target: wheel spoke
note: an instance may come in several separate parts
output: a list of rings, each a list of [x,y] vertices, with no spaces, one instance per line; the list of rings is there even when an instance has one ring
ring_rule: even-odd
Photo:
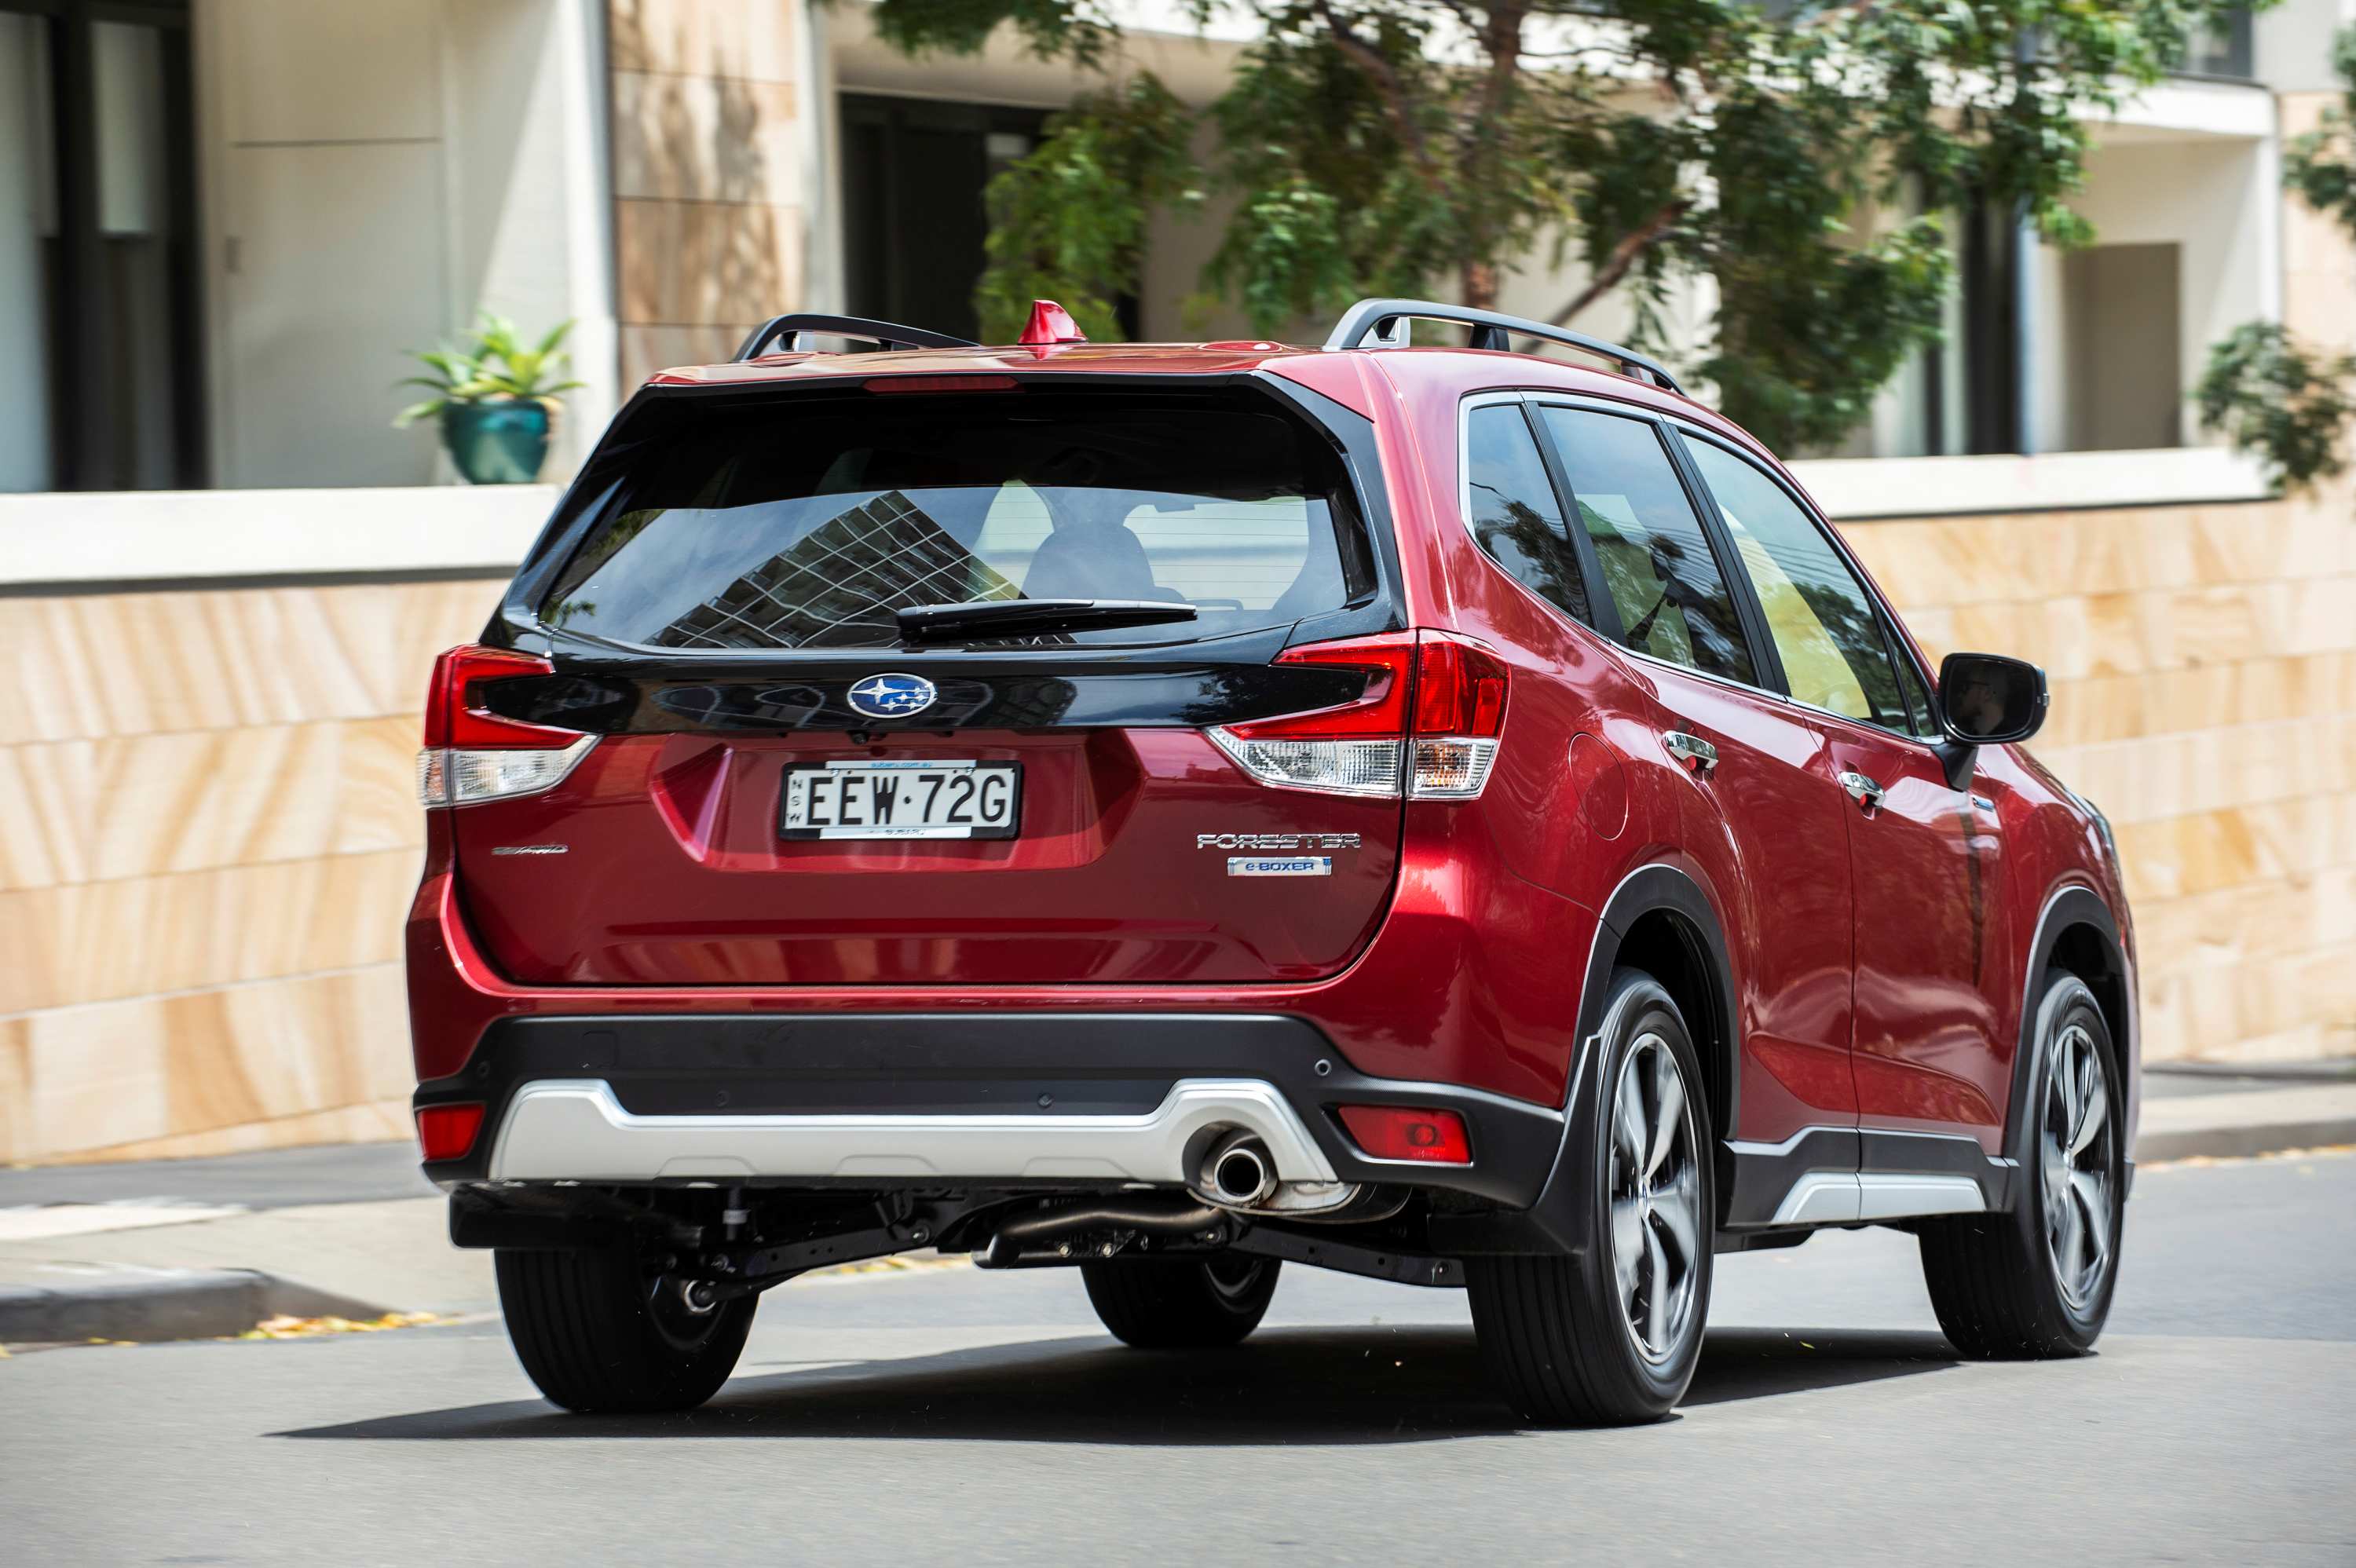
[[[1647,1287],[1645,1341],[1656,1353],[1667,1350],[1668,1306],[1671,1295],[1666,1261],[1657,1234],[1647,1226],[1645,1237]]]
[[[2069,1185],[2072,1209],[2077,1212],[2082,1230],[2091,1248],[2091,1255],[2085,1261],[2093,1274],[2098,1277],[2109,1256],[2110,1207],[2104,1179],[2094,1172],[2073,1171]]]
[[[1619,1295],[1624,1308],[1633,1312],[1645,1243],[1641,1200],[1633,1197],[1613,1199],[1610,1205],[1613,1265]]]
[[[1697,1195],[1689,1174],[1669,1187],[1655,1192],[1653,1214],[1684,1269],[1690,1272],[1698,1258],[1699,1234]]]
[[[2052,1080],[2059,1093],[2061,1114],[2056,1122],[2057,1129],[2065,1141],[2073,1134],[2080,1119],[2079,1082],[2075,1060],[2076,1051],[2074,1034],[2065,1032],[2055,1043]]]
[[[2065,1186],[2061,1194],[2056,1218],[2059,1224],[2059,1235],[2054,1255],[2063,1285],[2073,1291],[2082,1270],[2083,1240],[2085,1227],[2084,1217]]]
[[[1685,1100],[1682,1080],[1669,1051],[1665,1048],[1655,1047],[1655,1123],[1644,1168],[1647,1177],[1659,1170],[1683,1125]]]
[[[1613,1128],[1614,1143],[1625,1159],[1629,1174],[1633,1178],[1641,1167],[1644,1157],[1646,1142],[1641,1093],[1633,1072],[1622,1072],[1615,1097]]]
[[[2100,1072],[2096,1071],[2090,1077],[2085,1093],[2082,1098],[2080,1115],[2069,1146],[2069,1153],[2074,1157],[2085,1151],[2103,1132],[2108,1113],[2106,1086]],[[2083,1053],[2085,1061],[2093,1066],[2092,1051]]]

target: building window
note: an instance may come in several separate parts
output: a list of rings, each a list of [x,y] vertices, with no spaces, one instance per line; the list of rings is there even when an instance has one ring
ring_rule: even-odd
[[[2227,13],[2214,28],[2195,32],[2190,38],[2181,74],[2246,81],[2254,79],[2254,34],[2252,12],[2244,7]]]
[[[187,0],[0,0],[0,352],[8,363],[43,368],[27,394],[0,402],[0,490],[175,488],[203,484]]]
[[[1035,148],[1048,113],[1041,110],[844,93],[841,98],[843,204],[848,308],[852,314],[971,338],[980,336],[973,293],[984,267],[988,220],[983,191],[991,179]],[[1125,336],[1139,336],[1139,306],[1134,298],[1116,302]]]

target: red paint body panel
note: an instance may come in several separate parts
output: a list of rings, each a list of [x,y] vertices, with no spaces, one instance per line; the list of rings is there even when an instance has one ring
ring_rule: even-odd
[[[1355,411],[1373,423],[1396,536],[1398,607],[1406,624],[1474,638],[1511,669],[1503,741],[1483,796],[1469,803],[1358,799],[1258,786],[1195,731],[1052,731],[893,739],[894,753],[1015,759],[1025,766],[1023,837],[941,843],[782,843],[776,833],[779,773],[787,762],[873,752],[842,737],[616,736],[548,795],[429,813],[427,868],[407,925],[413,1045],[421,1079],[458,1072],[490,1021],[517,1014],[1125,1010],[1287,1013],[1314,1021],[1360,1072],[1459,1084],[1559,1105],[1575,1061],[1581,984],[1605,902],[1633,870],[1665,864],[1697,882],[1725,932],[1736,1005],[1741,1093],[1731,1136],[1772,1144],[1808,1125],[1858,1125],[2000,1136],[2021,1021],[2029,944],[2057,891],[2087,888],[2115,915],[2133,976],[2133,932],[2115,869],[2081,805],[2017,748],[1983,748],[1973,789],[1994,804],[1965,824],[1928,747],[1632,655],[1553,613],[1480,551],[1459,512],[1458,404],[1481,390],[1555,389],[1676,414],[1780,464],[1716,413],[1633,379],[1521,356],[1440,349],[1324,354],[1247,342],[1167,347],[1072,344],[844,356],[795,355],[661,373],[660,386],[744,389],[887,376],[1282,377]],[[1365,848],[1327,878],[1234,884],[1197,833],[1358,832]],[[1692,731],[1719,748],[1715,777],[1695,778],[1661,750],[1666,729]],[[1835,782],[1849,767],[1890,786],[1884,808],[1866,817]],[[494,858],[490,848],[562,835],[567,855]]]
[[[889,744],[853,746],[844,737],[610,736],[554,791],[455,811],[458,869],[484,949],[501,972],[525,984],[561,986],[751,986],[1249,984],[1313,979],[1336,972],[1365,944],[1387,901],[1398,859],[1399,802],[1259,787],[1195,731],[1064,731],[896,736]],[[1022,765],[1021,834],[1013,838],[896,841],[783,841],[777,824],[786,766],[844,758],[1012,761]],[[1339,833],[1361,836],[1324,878],[1230,878],[1225,851],[1195,844],[1206,829],[1224,834]],[[564,855],[494,855],[494,848],[566,842]]]

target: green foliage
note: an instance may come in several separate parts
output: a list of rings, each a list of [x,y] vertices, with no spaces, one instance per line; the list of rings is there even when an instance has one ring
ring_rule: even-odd
[[[1188,147],[1194,116],[1157,79],[1142,73],[1079,101],[1048,122],[1039,147],[991,181],[986,194],[991,226],[986,247],[988,265],[974,298],[985,339],[1009,342],[1018,334],[1037,297],[1055,297],[1093,340],[1119,339],[1114,300],[1135,288],[1141,271],[1148,219],[1154,208],[1188,211],[1202,200],[1198,172]]]
[[[2342,438],[2356,411],[2356,355],[2329,356],[2297,343],[2278,325],[2255,322],[2244,325],[2212,347],[2203,376],[2193,394],[2204,430],[2224,432],[2236,450],[2259,455],[2277,483],[2295,491],[2346,471]],[[2335,37],[2333,67],[2345,86],[2342,106],[2326,111],[2317,130],[2293,140],[2285,151],[2285,186],[2356,238],[2356,27],[2350,27]]]
[[[2292,140],[2285,150],[2286,184],[2316,210],[2334,219],[2352,235],[2356,237],[2356,25],[2337,34],[2332,56],[2334,69],[2345,86],[2342,105],[2325,110],[2318,129]]]
[[[576,379],[560,379],[569,368],[570,356],[560,347],[573,323],[562,322],[532,347],[525,347],[513,323],[487,310],[482,312],[466,347],[412,352],[434,374],[405,379],[398,385],[428,388],[433,395],[402,410],[393,421],[397,428],[440,414],[450,404],[493,400],[534,400],[552,403],[557,395],[585,384]]]
[[[2209,363],[2194,394],[2203,429],[2226,432],[2237,450],[2259,453],[2278,483],[2295,490],[2344,472],[2347,462],[2340,437],[2356,408],[2349,388],[2356,377],[2356,355],[2322,356],[2298,346],[2279,325],[2257,322],[2243,325],[2211,347]]]
[[[1912,350],[1935,337],[1950,266],[1932,215],[1981,203],[2024,215],[2057,243],[2083,242],[2090,230],[2068,205],[2083,181],[2086,139],[2072,106],[2117,104],[2182,59],[2189,34],[2224,14],[2227,0],[1851,0],[1773,14],[1748,0],[1229,0],[1260,28],[1224,92],[1196,117],[1122,55],[1106,0],[880,0],[873,11],[884,37],[907,51],[972,51],[1005,25],[1033,51],[1104,70],[1121,84],[1077,102],[1037,151],[993,187],[991,267],[980,295],[993,334],[1034,293],[1080,301],[1083,319],[1107,320],[1109,299],[1138,288],[1151,212],[1224,197],[1225,229],[1203,280],[1271,335],[1361,294],[1451,292],[1470,304],[1492,304],[1507,272],[1577,257],[1594,282],[1555,315],[1567,323],[1603,295],[1623,290],[1649,337],[1675,281],[1716,278],[1720,304],[1704,368],[1764,438],[1790,444],[1837,439]],[[1210,148],[1198,171],[1191,149],[1204,130]]]

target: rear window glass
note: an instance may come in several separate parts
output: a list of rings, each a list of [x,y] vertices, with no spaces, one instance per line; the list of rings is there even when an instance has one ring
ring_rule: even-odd
[[[1339,460],[1323,440],[1283,413],[1233,402],[967,394],[761,404],[703,415],[632,455],[630,471],[541,607],[548,624],[627,644],[684,648],[871,647],[900,644],[894,612],[902,607],[1019,598],[1162,601],[1194,606],[1194,621],[1006,638],[1025,643],[1137,644],[1194,640],[1276,625],[1341,607],[1373,589],[1370,549]]]

